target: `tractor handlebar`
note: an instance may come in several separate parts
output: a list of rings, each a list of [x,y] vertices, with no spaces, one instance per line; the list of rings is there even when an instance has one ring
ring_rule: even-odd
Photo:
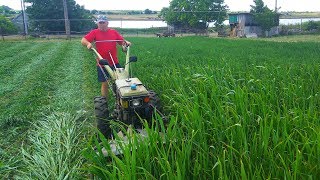
[[[94,51],[95,55],[96,54],[99,59],[99,60],[103,59],[101,55],[98,53],[96,49],[92,47],[91,50]]]

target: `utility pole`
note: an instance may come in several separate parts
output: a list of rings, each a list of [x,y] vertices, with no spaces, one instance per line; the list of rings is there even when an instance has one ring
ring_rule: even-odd
[[[21,0],[21,4],[22,14],[23,21],[24,33],[25,37],[28,33],[27,18],[26,19],[25,7],[24,0]]]
[[[66,30],[67,39],[70,39],[70,22],[68,16],[68,12],[66,0],[63,0],[64,13],[65,25],[65,32]]]
[[[275,12],[276,14],[278,10],[277,7],[277,0],[275,0]]]

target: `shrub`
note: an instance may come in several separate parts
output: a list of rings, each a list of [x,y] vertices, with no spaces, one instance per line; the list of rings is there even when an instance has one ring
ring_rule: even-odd
[[[13,34],[17,33],[17,29],[12,22],[7,19],[7,18],[2,15],[0,15],[0,34],[3,35],[9,34]]]

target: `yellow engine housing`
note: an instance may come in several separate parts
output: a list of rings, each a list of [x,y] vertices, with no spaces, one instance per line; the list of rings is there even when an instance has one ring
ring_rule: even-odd
[[[121,97],[126,98],[124,97],[139,96],[148,95],[148,91],[147,90],[140,80],[137,78],[129,78],[125,79],[120,79],[115,81],[117,89],[119,92]],[[132,85],[134,84],[136,85],[136,89],[131,89],[131,85]]]

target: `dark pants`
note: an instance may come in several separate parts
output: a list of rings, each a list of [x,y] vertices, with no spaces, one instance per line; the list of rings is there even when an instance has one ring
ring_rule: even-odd
[[[110,76],[107,71],[104,67],[105,66],[97,66],[98,80],[100,82],[106,82],[110,77]],[[115,64],[117,68],[121,68],[121,66],[118,62],[117,64]],[[114,68],[112,67],[111,67],[112,69]]]

